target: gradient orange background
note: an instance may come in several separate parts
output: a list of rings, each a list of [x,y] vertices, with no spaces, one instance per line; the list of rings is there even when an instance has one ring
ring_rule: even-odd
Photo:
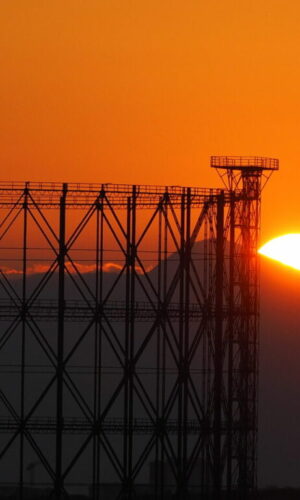
[[[220,185],[216,173],[209,170],[209,155],[220,154],[262,155],[279,157],[282,170],[274,175],[264,195],[262,240],[287,232],[300,232],[300,168],[298,164],[300,156],[299,122],[300,118],[300,2],[296,0],[192,0],[188,1],[176,0],[58,0],[1,1],[0,40],[0,146],[1,180],[39,180],[175,184],[207,186]]]

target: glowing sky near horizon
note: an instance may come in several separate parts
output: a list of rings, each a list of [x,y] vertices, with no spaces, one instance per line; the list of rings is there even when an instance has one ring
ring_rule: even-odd
[[[0,148],[1,180],[19,180],[72,182],[102,182],[217,187],[221,184],[215,171],[209,168],[209,155],[254,155],[280,158],[280,171],[275,173],[263,194],[262,229],[265,241],[278,234],[300,232],[300,200],[298,193],[300,178],[297,160],[300,156],[299,130],[300,110],[300,0],[187,0],[151,0],[63,0],[27,0],[19,2],[9,1],[1,3],[0,33],[0,58],[1,68],[0,91]]]

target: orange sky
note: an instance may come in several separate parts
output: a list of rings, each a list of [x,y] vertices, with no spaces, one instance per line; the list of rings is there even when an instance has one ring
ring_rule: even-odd
[[[280,158],[282,170],[274,175],[264,195],[262,240],[287,232],[300,232],[300,165],[300,137],[298,124],[300,119],[300,0],[165,0],[28,0],[1,2],[0,37],[0,143],[1,179],[6,180],[41,180],[178,184],[207,186],[218,185],[217,175],[208,167],[210,154],[236,154],[272,156]]]

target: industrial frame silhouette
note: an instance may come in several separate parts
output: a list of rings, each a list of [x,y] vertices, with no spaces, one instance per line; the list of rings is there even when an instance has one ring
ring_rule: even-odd
[[[257,397],[258,356],[259,288],[257,249],[260,224],[261,188],[272,172],[278,169],[278,160],[258,157],[211,157],[211,166],[217,169],[225,184],[224,189],[114,185],[110,184],[0,183],[0,315],[1,325],[0,348],[0,485],[16,485],[21,500],[30,484],[26,471],[38,466],[38,487],[49,487],[49,498],[63,499],[82,488],[88,488],[91,499],[106,498],[109,484],[111,499],[131,499],[147,493],[149,498],[229,498],[246,499],[256,487]]]

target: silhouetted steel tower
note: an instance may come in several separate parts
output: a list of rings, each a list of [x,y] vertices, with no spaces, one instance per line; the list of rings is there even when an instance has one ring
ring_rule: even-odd
[[[215,487],[226,484],[226,490],[229,498],[236,497],[241,499],[246,498],[256,485],[257,435],[257,393],[259,325],[259,279],[257,253],[260,224],[261,191],[273,171],[279,169],[279,162],[275,159],[255,157],[228,157],[216,156],[211,158],[211,166],[217,169],[225,185],[231,194],[231,200],[229,206],[227,228],[220,229],[221,234],[225,230],[225,242],[228,246],[228,265],[225,264],[226,258],[224,254],[220,253],[220,265],[217,272],[216,282],[222,281],[223,294],[221,299],[228,304],[228,316],[221,321],[216,340],[219,344],[216,357],[215,376],[217,381],[215,410],[217,417],[217,429],[223,426],[218,424],[223,420],[226,428],[222,439],[217,435],[214,465],[216,470]],[[224,282],[225,274],[228,273],[227,286]],[[228,267],[224,274],[224,266]],[[225,375],[221,381],[221,373]]]
[[[20,500],[33,479],[27,474],[31,463],[39,464],[38,487],[49,488],[49,498],[66,499],[73,492],[89,492],[91,499],[133,499],[146,494],[154,499],[183,498],[195,495],[199,498],[247,498],[256,485],[258,334],[259,311],[257,249],[260,220],[260,197],[263,183],[278,166],[278,160],[254,157],[211,157],[211,166],[217,168],[225,184],[225,189],[216,189],[100,184],[0,183],[0,319],[2,323],[0,342],[0,484],[18,486]]]

